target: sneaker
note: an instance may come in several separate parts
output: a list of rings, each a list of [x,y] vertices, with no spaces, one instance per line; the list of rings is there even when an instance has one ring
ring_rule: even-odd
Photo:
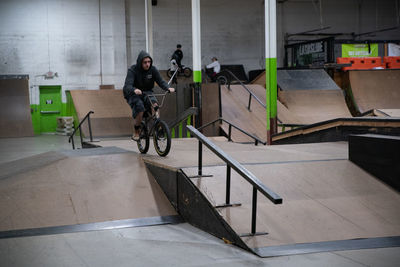
[[[134,141],[139,141],[140,138],[138,137],[140,136],[135,134],[131,136],[131,139]]]
[[[132,136],[131,139],[134,141],[139,141],[140,137],[140,131],[139,130],[135,130],[135,132]]]

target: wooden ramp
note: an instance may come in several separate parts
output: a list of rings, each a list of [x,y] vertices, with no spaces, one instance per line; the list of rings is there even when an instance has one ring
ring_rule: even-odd
[[[279,99],[277,103],[278,123],[285,125],[308,125],[337,118],[352,117],[346,106],[343,94],[340,90],[289,90],[279,92]],[[253,98],[250,112],[248,109],[249,94],[241,85],[231,85],[231,91],[224,86],[221,87],[222,107],[222,117],[237,125],[243,129],[259,137],[266,141],[266,109]],[[258,98],[265,101],[265,89],[258,85],[246,85]],[[248,142],[253,141],[238,131],[232,130],[232,140],[238,142]],[[222,125],[223,130],[228,134],[228,125]]]
[[[277,77],[278,89],[278,99],[287,109],[287,113],[291,114],[295,117],[299,124],[306,125],[337,118],[348,117],[352,117],[345,101],[345,97],[342,91],[323,69],[312,69],[310,70],[278,70]],[[284,120],[280,120],[282,124],[291,124]],[[279,119],[279,110],[278,117]]]
[[[278,92],[278,97],[281,103],[286,107],[289,112],[294,115],[300,124],[306,125],[337,118],[348,117],[352,117],[346,105],[344,96],[341,90],[282,90]],[[283,121],[281,122],[284,124],[287,122]],[[278,113],[278,119],[279,117],[279,111]]]
[[[361,116],[365,117],[366,116],[384,117],[400,117],[400,109],[373,109],[371,110],[370,110],[361,114]]]
[[[259,85],[265,89],[266,87],[266,82],[265,71],[263,72],[256,77],[252,82],[251,80],[251,84],[254,84]]]
[[[203,148],[203,174],[213,177],[193,177],[198,174],[197,161],[197,153],[198,143],[197,139],[175,140],[170,154],[165,158],[155,157],[155,151],[145,156],[145,162],[164,189],[169,191],[169,198],[189,222],[229,242],[233,242],[264,257],[316,252],[394,246],[400,246],[400,197],[399,193],[348,160],[348,147],[346,142],[275,146],[258,146],[228,142],[220,138],[212,141],[257,177],[266,186],[283,198],[283,205],[274,205],[267,199],[259,195],[257,208],[257,232],[268,232],[266,235],[240,237],[241,234],[249,233],[251,228],[251,215],[252,187],[233,171],[231,178],[231,203],[241,203],[241,206],[222,208],[212,208],[225,202],[226,165],[208,149]],[[159,168],[171,171],[170,175],[166,177],[159,173]],[[127,141],[118,141],[115,145],[124,146]],[[221,236],[220,227],[224,227],[227,232]],[[213,225],[217,217],[221,226]],[[114,144],[110,140],[107,145]],[[129,146],[135,151],[135,146]],[[236,235],[232,236],[232,230]]]
[[[353,118],[339,118],[308,125],[304,126],[288,131],[276,134],[272,136],[272,142],[275,144],[290,144],[305,143],[324,142],[343,141],[347,141],[349,135],[354,134],[367,134],[367,133],[400,136],[400,118],[392,117],[355,117]]]
[[[133,125],[132,112],[130,107],[124,99],[122,90],[71,90],[70,92],[79,121],[83,119],[89,111],[95,111],[91,116],[91,120],[92,132],[94,136],[116,136],[131,135],[133,130]],[[89,135],[88,125],[86,121],[82,126],[85,136]]]
[[[400,236],[400,214],[397,207],[400,203],[400,195],[395,191],[353,164],[346,159],[330,160],[320,160],[315,161],[282,162],[276,163],[266,162],[244,166],[259,178],[266,185],[281,196],[284,200],[282,205],[273,205],[266,199],[260,198],[258,206],[258,232],[268,232],[269,235],[241,238],[251,248],[262,248],[268,246],[276,246],[366,238]],[[220,209],[219,211],[232,228],[239,234],[249,233],[250,229],[251,207],[251,186],[235,173],[232,178],[232,203],[242,203],[240,207]],[[224,203],[224,194],[225,184],[223,178],[226,172],[226,166],[205,168],[203,173],[212,174],[215,178],[202,178],[192,179],[194,183],[214,206]],[[183,171],[190,177],[195,173],[196,169],[187,168]]]
[[[50,152],[0,165],[0,238],[10,235],[18,235],[18,231],[29,229],[34,233],[41,233],[41,230],[31,230],[33,229],[76,225],[133,219],[154,218],[177,215],[153,178],[147,171],[141,158],[137,153],[113,147],[109,148],[98,148],[60,152]]]
[[[29,93],[29,78],[24,76],[15,78],[4,78],[0,76],[0,137],[25,137],[34,135],[33,130],[30,108]]]
[[[247,109],[248,105],[249,94],[241,85],[232,85],[230,90],[225,86],[221,86],[221,94],[222,116],[223,118],[250,133],[257,136],[264,141],[267,140],[266,123],[266,117],[265,108],[253,98],[250,111]],[[254,142],[254,141],[242,133],[234,129],[232,131],[232,140],[238,142]],[[252,91],[256,88],[266,91],[260,86],[256,85],[246,86]],[[220,127],[228,134],[228,125],[224,124]],[[260,98],[265,100],[265,95],[264,98]]]
[[[343,75],[348,75],[348,85],[344,84],[343,87],[347,90],[347,94],[352,95],[355,107],[360,114],[373,109],[400,109],[400,69],[385,69],[383,70],[351,70]],[[343,79],[344,83],[347,79]],[[398,110],[395,114],[399,114]]]
[[[278,85],[280,89],[278,92],[277,111],[278,123],[282,125],[290,125],[295,126],[308,125],[338,118],[352,117],[346,104],[343,92],[323,70],[298,70],[294,71],[282,70],[279,73]],[[252,98],[251,111],[248,110],[249,93],[240,85],[231,85],[229,90],[224,86],[221,87],[222,102],[222,116],[247,131],[258,136],[262,139],[266,140],[266,112],[265,108]],[[245,86],[265,104],[266,95],[265,88],[256,82],[264,78],[262,73],[253,83]],[[233,131],[233,140],[239,142],[252,141],[238,132]],[[226,133],[228,130],[228,125],[221,126]]]

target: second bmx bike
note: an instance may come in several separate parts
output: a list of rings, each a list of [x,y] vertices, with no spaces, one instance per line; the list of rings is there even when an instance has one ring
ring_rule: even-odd
[[[178,71],[177,76],[182,76],[182,75],[188,78],[189,77],[191,77],[192,73],[192,69],[183,65],[182,64],[180,69],[175,59],[172,59],[170,62],[170,67],[167,71],[167,75],[170,79],[176,72],[177,69]]]
[[[161,94],[148,94],[144,93],[145,101],[149,101],[150,107],[146,109],[143,116],[143,120],[141,124],[140,131],[139,139],[137,142],[138,150],[143,154],[147,153],[149,149],[150,143],[150,137],[152,136],[155,149],[158,154],[163,157],[167,156],[170,150],[171,146],[171,135],[170,130],[166,122],[160,119],[158,110],[162,107],[164,100],[166,96],[169,92]],[[162,98],[161,104],[154,107],[154,113],[152,107],[154,103],[153,99],[152,101],[153,96]]]

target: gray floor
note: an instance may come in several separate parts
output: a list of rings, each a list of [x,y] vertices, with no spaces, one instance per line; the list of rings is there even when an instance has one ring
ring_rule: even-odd
[[[0,266],[227,266],[367,266],[397,266],[400,261],[400,248],[389,248],[321,253],[268,258],[261,258],[228,244],[190,225],[185,223],[177,225],[169,225],[76,233],[42,236],[4,239],[0,239]],[[45,135],[32,138],[6,139],[0,139],[0,163],[14,160],[48,151],[71,149],[66,137]]]

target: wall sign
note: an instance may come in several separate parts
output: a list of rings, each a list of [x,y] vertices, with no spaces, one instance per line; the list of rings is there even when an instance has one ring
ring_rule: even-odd
[[[285,67],[292,67],[317,66],[321,66],[325,64],[325,63],[334,62],[334,38],[326,38],[313,41],[309,41],[305,42],[288,45],[285,46]]]
[[[378,44],[374,43],[375,44],[342,44],[342,57],[378,57]]]

